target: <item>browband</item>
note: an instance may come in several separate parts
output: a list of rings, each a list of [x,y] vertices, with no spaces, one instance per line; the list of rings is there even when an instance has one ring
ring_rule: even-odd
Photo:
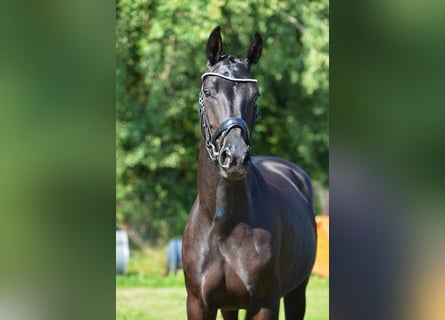
[[[206,72],[208,73],[204,73],[201,77],[202,82],[206,76],[215,76],[223,78],[227,80],[238,82],[257,82],[257,79],[241,78],[235,78],[231,77],[216,73],[210,72]]]

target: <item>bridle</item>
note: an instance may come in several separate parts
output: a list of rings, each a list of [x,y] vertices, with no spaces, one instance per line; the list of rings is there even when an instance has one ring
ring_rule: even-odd
[[[201,126],[205,129],[205,138],[206,146],[210,159],[217,163],[219,155],[215,143],[219,136],[222,136],[223,140],[233,128],[240,128],[244,136],[247,145],[250,149],[252,142],[252,136],[255,122],[259,115],[257,104],[255,103],[252,123],[250,129],[249,128],[245,120],[240,118],[228,118],[217,128],[214,134],[212,134],[210,125],[204,105],[203,88],[201,87],[198,104],[199,104],[198,113],[198,118],[199,116]],[[235,82],[252,82],[256,83],[257,79],[241,78],[235,78],[212,72],[207,72],[200,77],[202,82],[206,76],[214,76]]]

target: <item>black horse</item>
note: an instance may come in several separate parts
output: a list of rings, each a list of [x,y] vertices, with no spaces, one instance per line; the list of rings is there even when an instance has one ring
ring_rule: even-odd
[[[250,67],[258,62],[262,51],[262,40],[258,32],[243,58],[222,54],[222,42],[219,26],[211,32],[206,48],[207,70],[202,76],[202,85],[199,101],[199,115],[202,136],[199,157],[198,180],[198,195],[191,210],[184,233],[183,244],[183,264],[187,293],[187,310],[188,320],[215,319],[218,308],[222,312],[224,319],[238,319],[238,309],[246,309],[247,319],[278,319],[280,298],[284,297],[286,319],[303,319],[305,311],[305,294],[307,282],[315,259],[316,237],[311,183],[304,171],[290,162],[275,157],[250,157],[249,151],[255,122],[258,113],[256,102],[259,92],[256,80],[249,76]]]

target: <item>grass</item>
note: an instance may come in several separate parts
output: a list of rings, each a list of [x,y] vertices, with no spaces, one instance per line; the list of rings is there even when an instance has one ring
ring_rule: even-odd
[[[184,278],[182,272],[183,271],[178,271],[176,275],[172,275],[167,277],[163,276],[139,274],[131,274],[124,276],[116,275],[116,287],[119,288],[149,287],[156,288],[185,288]]]
[[[186,294],[182,270],[173,276],[164,276],[166,265],[166,248],[146,248],[142,251],[131,252],[131,258],[127,276],[116,276],[116,320],[179,320],[186,319]],[[329,320],[328,312],[329,308],[329,280],[312,275],[309,282],[307,292],[307,299],[306,320]],[[280,320],[284,320],[284,312],[281,304]],[[245,311],[240,311],[240,319],[244,318]],[[218,312],[218,320],[223,319]]]

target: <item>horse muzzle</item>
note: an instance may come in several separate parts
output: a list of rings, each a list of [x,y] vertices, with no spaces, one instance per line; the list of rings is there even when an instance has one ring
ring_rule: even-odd
[[[221,170],[221,176],[228,180],[240,180],[244,178],[247,173],[250,161],[249,148],[243,139],[239,139],[234,143],[228,142],[224,144],[219,153],[218,162],[219,166]]]

